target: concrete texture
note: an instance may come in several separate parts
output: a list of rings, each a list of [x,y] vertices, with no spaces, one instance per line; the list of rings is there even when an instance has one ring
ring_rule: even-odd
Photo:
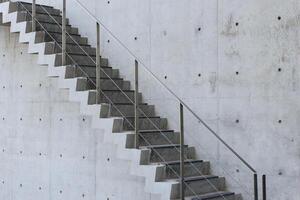
[[[58,88],[58,78],[48,78],[48,67],[38,65],[38,55],[28,55],[28,44],[19,44],[19,34],[11,33],[9,27],[0,26],[0,56],[0,83],[1,87],[0,104],[0,150],[0,199],[11,200],[38,199],[42,200],[59,199],[63,200],[74,199],[87,199],[91,200],[100,199],[159,199],[154,195],[146,194],[143,189],[145,183],[142,178],[130,175],[130,166],[128,161],[123,161],[117,158],[115,145],[103,143],[103,131],[91,128],[91,117],[80,114],[80,104],[69,102],[69,90]]]
[[[118,0],[104,1],[93,1],[87,0],[82,2],[116,35],[165,83],[181,97],[244,157],[261,173],[266,173],[268,177],[268,195],[270,199],[295,200],[299,198],[298,190],[300,186],[299,123],[300,117],[298,56],[299,50],[298,37],[299,23],[299,1],[291,0],[283,2],[278,0],[214,1],[160,1],[156,0],[142,1],[135,0],[127,1]],[[246,187],[252,187],[251,174],[247,172],[245,168],[199,125],[187,114],[187,139],[190,144],[196,144],[199,153],[205,150],[212,155],[218,165],[212,164],[226,169],[227,173],[240,181]],[[176,107],[178,103],[170,96],[154,81],[146,77],[142,70],[141,89],[147,100],[156,104],[160,115],[168,117],[170,126],[176,128],[178,115]],[[128,79],[132,79],[133,67],[133,58],[112,38],[107,33],[102,32],[102,54],[110,59],[110,64],[121,69],[120,73]],[[68,16],[73,24],[77,25],[80,29],[80,33],[89,37],[89,41],[95,42],[95,26],[77,5],[70,0]],[[60,7],[61,1],[42,1]],[[233,187],[238,187],[236,183],[227,179]],[[209,157],[204,152],[198,156]],[[216,171],[223,171],[217,168]]]

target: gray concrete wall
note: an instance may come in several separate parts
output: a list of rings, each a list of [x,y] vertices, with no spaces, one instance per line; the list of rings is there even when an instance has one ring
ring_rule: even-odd
[[[296,0],[222,0],[184,0],[180,1],[168,0],[161,1],[157,0],[80,0],[93,13],[136,55],[151,69],[153,73],[186,102],[254,167],[261,173],[266,173],[269,179],[268,190],[270,199],[291,200],[299,199],[298,190],[300,186],[300,142],[299,132],[300,128],[299,57],[299,24],[300,2]],[[188,142],[197,145],[199,157],[207,157],[214,160],[216,171],[221,173],[216,164],[220,164],[230,176],[226,176],[233,187],[238,187],[233,180],[237,180],[247,187],[252,185],[250,173],[212,137],[188,114],[186,128]],[[141,69],[141,84],[145,99],[157,105],[158,113],[169,118],[172,127],[177,127],[177,102]],[[133,58],[107,32],[102,31],[102,55],[108,57],[112,66],[120,69],[125,78],[132,80],[133,66]],[[68,0],[68,13],[71,23],[79,27],[82,34],[88,36],[93,45],[95,41],[95,28],[94,23],[73,0]],[[41,1],[61,8],[61,0],[43,0]],[[208,151],[212,156],[207,156],[202,150]]]
[[[38,55],[28,55],[28,44],[19,44],[19,34],[10,34],[9,27],[0,26],[0,87],[0,188],[0,199],[7,200],[31,200],[35,199],[46,200],[67,200],[72,199],[77,200],[86,199],[90,200],[123,199],[145,199],[149,200],[158,198],[144,192],[145,181],[141,178],[130,175],[130,163],[117,158],[116,147],[103,143],[103,134],[101,130],[91,129],[92,118],[80,115],[80,108],[79,103],[73,103],[69,101],[69,92],[65,89],[58,89],[58,79],[47,77],[48,71],[47,66],[39,66],[37,63]]]

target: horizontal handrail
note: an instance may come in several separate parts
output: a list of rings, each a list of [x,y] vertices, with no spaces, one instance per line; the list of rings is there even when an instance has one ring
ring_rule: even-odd
[[[120,43],[122,47],[126,49],[131,56],[140,63],[147,72],[157,81],[172,95],[193,115],[199,122],[200,123],[210,131],[215,137],[233,153],[242,163],[254,173],[256,173],[256,170],[240,155],[220,136],[200,117],[194,112],[192,108],[191,108],[174,92],[156,76],[139,58],[121,41],[118,37],[114,35],[110,29],[105,26],[100,20],[85,7],[82,3],[77,0],[72,0],[74,1],[91,17],[103,27],[114,39]]]

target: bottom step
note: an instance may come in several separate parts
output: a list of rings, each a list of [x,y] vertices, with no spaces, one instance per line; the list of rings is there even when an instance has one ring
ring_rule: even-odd
[[[231,192],[219,191],[220,192],[211,193],[203,195],[201,195],[185,197],[185,200],[240,200],[240,199],[237,194],[236,196],[235,193]]]

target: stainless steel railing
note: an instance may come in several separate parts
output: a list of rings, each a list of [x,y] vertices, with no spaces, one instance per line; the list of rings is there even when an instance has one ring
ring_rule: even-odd
[[[130,122],[130,126],[135,129],[135,147],[138,148],[139,146],[139,138],[143,136],[139,134],[139,113],[141,113],[154,125],[155,125],[152,121],[139,107],[138,93],[139,83],[138,79],[139,77],[138,71],[140,66],[141,66],[149,73],[151,77],[164,87],[168,92],[178,100],[180,107],[180,148],[178,149],[176,148],[180,154],[180,162],[181,160],[180,169],[180,174],[177,176],[180,178],[181,188],[181,199],[184,199],[184,194],[185,186],[187,185],[184,181],[184,162],[187,158],[184,158],[184,124],[183,113],[185,109],[193,115],[198,121],[201,124],[211,133],[228,149],[253,173],[254,187],[254,199],[258,200],[258,186],[257,173],[255,169],[222,138],[201,118],[180,98],[166,85],[151,71],[147,67],[124,43],[120,40],[83,5],[78,0],[74,0],[81,7],[93,18],[96,23],[97,37],[96,60],[96,83],[92,82],[96,87],[97,96],[96,99],[96,103],[100,103],[100,95],[106,95],[102,90],[101,92],[100,83],[100,72],[105,70],[101,69],[100,42],[100,26],[102,27],[122,45],[135,59],[135,97],[133,102],[122,89],[118,87],[117,83],[111,79],[111,80],[118,88],[131,102],[135,107],[135,122],[134,127]],[[63,7],[62,34],[62,64],[66,66],[66,57],[73,58],[66,52],[66,40],[67,36],[71,38],[73,37],[66,31],[66,0],[63,0]],[[33,0],[32,9],[32,31],[36,30],[36,9],[35,0]],[[86,52],[82,49],[86,55],[92,59]],[[115,106],[111,100],[111,105]],[[121,113],[126,121],[126,117]],[[159,131],[159,126],[155,128]],[[80,45],[74,40],[79,47]],[[162,131],[159,132],[164,135]]]

